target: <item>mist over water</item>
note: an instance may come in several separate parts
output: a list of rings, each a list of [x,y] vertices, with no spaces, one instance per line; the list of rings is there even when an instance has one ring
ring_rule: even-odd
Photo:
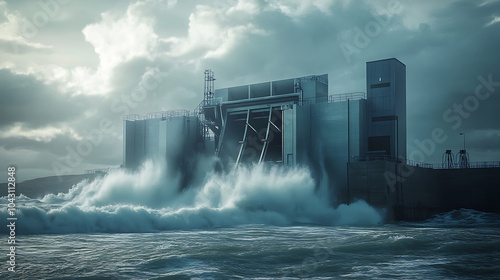
[[[72,187],[68,193],[50,194],[39,200],[32,199],[22,196],[18,198],[18,233],[23,234],[108,232],[153,232],[174,229],[188,229],[231,226],[246,224],[286,225],[307,224],[330,225],[376,225],[382,223],[382,217],[378,211],[362,201],[333,208],[329,203],[327,186],[323,184],[318,187],[307,168],[303,167],[287,168],[275,166],[259,165],[240,167],[228,173],[214,173],[212,167],[215,159],[206,158],[201,160],[193,172],[194,176],[189,187],[180,190],[182,174],[169,174],[168,164],[149,161],[144,164],[140,170],[134,173],[121,170],[110,173],[93,181],[83,181]],[[0,214],[4,220],[7,215],[6,207],[1,209]],[[1,204],[6,203],[6,199],[2,198]]]

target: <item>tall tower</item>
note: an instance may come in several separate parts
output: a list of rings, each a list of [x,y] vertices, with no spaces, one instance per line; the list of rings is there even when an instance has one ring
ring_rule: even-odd
[[[382,60],[367,62],[366,70],[367,86],[367,148],[366,146],[367,155],[383,155],[396,158],[401,157],[406,159],[407,155],[406,138],[406,65],[394,58]]]
[[[205,78],[204,83],[204,98],[198,110],[198,116],[201,123],[200,128],[201,126],[201,134],[203,141],[210,140],[210,130],[207,124],[205,117],[203,108],[209,104],[210,100],[212,100],[214,96],[214,83],[215,79],[214,77],[214,73],[211,69],[207,69],[204,73]]]

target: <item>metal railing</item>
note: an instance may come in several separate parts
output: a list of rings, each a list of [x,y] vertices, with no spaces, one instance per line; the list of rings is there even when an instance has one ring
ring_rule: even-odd
[[[496,168],[500,167],[500,161],[493,161],[491,162],[471,162],[466,165],[458,163],[450,164],[446,163],[442,164],[435,164],[433,165],[433,169],[451,169],[472,168]]]
[[[137,115],[139,114],[125,115],[123,116],[123,120],[128,121],[133,121],[151,119],[169,119],[173,117],[183,116],[190,117],[195,116],[195,113],[191,111],[187,110],[168,110],[170,111],[165,111],[148,113],[147,115]]]
[[[147,116],[148,119],[162,118],[163,119],[169,119],[173,117],[184,116],[188,117],[195,116],[195,113],[191,111],[187,110],[171,110],[167,111],[157,112],[152,113],[148,113]]]
[[[378,160],[381,161],[385,161],[396,162],[401,163],[401,159],[396,158],[385,155],[364,155],[362,156],[353,156],[351,160],[351,161],[355,162],[370,161],[374,161]]]
[[[308,76],[299,78],[299,79],[306,80],[313,80],[322,83],[326,85],[328,85],[328,78],[324,78],[323,76],[311,75],[312,76]]]
[[[338,102],[350,100],[358,100],[365,99],[367,98],[366,93],[362,92],[354,92],[350,93],[345,93],[330,95],[328,99],[329,104],[330,103],[334,102]]]
[[[199,105],[206,106],[216,106],[222,103],[222,98],[220,97],[216,98],[213,98],[209,100],[205,100],[201,102],[203,103]]]
[[[146,116],[142,116],[137,114],[133,114],[129,115],[124,115],[123,118],[124,121],[133,121],[142,120],[146,119]]]
[[[380,161],[386,161],[398,163],[403,163],[410,166],[417,167],[432,169],[452,169],[475,168],[500,168],[500,161],[480,162],[470,162],[466,167],[462,164],[458,163],[448,164],[449,163],[433,164],[427,163],[406,159],[396,158],[384,155],[366,155],[364,156],[353,156],[351,160],[352,162],[373,161],[379,160]]]
[[[405,160],[406,165],[417,167],[420,167],[430,169],[435,169],[434,166],[434,164],[432,164],[421,162],[416,161],[407,159]]]

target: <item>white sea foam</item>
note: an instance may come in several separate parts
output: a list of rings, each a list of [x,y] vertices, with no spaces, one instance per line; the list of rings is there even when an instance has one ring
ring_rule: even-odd
[[[112,232],[147,232],[172,229],[214,227],[248,224],[289,225],[300,223],[309,223],[327,225],[374,225],[382,222],[382,218],[378,211],[362,201],[334,208],[330,205],[325,184],[318,188],[308,169],[303,167],[287,169],[281,167],[262,165],[242,167],[225,174],[219,174],[212,171],[213,159],[201,159],[190,186],[179,191],[181,176],[168,174],[166,165],[147,161],[138,172],[115,171],[102,178],[91,182],[84,181],[72,187],[69,192],[56,195],[48,195],[39,201],[26,199],[25,203],[19,207],[19,232],[30,233]],[[1,216],[7,216],[5,210],[1,210]]]

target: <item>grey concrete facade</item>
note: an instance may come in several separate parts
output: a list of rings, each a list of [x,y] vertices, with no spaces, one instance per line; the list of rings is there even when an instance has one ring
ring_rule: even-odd
[[[500,167],[445,169],[438,169],[426,167],[413,166],[388,160],[372,160],[351,163],[349,193],[349,202],[354,202],[358,200],[364,200],[373,206],[387,211],[386,219],[391,220],[422,220],[427,219],[436,214],[464,208],[488,212],[500,213],[500,206],[498,202],[500,195]]]
[[[124,130],[123,134],[124,160],[123,167],[134,170],[138,168],[146,159],[165,159],[170,162],[179,164],[183,159],[192,155],[198,151],[199,133],[199,122],[197,117],[193,114],[187,111],[172,111],[149,114],[148,116],[131,115],[124,117]]]
[[[326,174],[320,179],[327,180],[333,192],[331,198],[333,203],[342,203],[347,200],[348,170],[348,164],[351,158],[359,156],[362,148],[365,146],[366,138],[366,99],[351,100],[349,99],[345,101],[315,104],[311,109],[311,119],[313,120],[311,124],[312,137],[311,150],[311,161],[309,165]]]
[[[406,124],[406,66],[395,58],[376,61],[367,62],[366,69],[367,102],[367,114],[368,118],[367,123],[367,129],[368,137],[366,150],[368,154],[383,154],[395,158],[399,157],[407,159]]]

